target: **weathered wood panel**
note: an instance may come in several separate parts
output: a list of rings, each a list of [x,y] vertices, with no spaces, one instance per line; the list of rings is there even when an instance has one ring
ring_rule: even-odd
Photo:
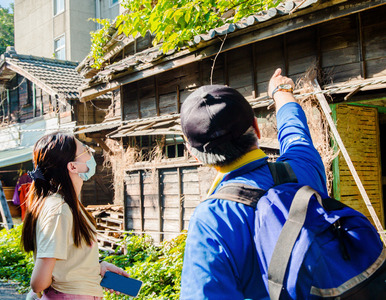
[[[257,92],[257,96],[263,96],[267,94],[267,90],[268,82],[273,73],[275,69],[280,67],[284,72],[285,68],[285,62],[283,57],[282,42],[282,37],[276,37],[274,38],[256,43],[255,49],[256,65],[256,70]]]
[[[137,83],[133,83],[123,86],[121,89],[121,95],[123,103],[123,116],[124,120],[130,120],[139,118],[138,99],[138,87],[137,89],[138,84]]]
[[[216,61],[214,58],[210,58],[206,59],[201,62],[201,68],[200,72],[201,80],[202,85],[207,85],[211,84],[211,78],[212,80],[212,84],[216,84],[223,85],[227,82],[225,82],[225,76],[226,78],[224,63],[225,65],[224,53],[222,53],[217,56]],[[212,73],[212,69],[213,67],[213,71]]]
[[[239,91],[244,97],[249,98],[253,98],[253,80],[252,75],[253,71],[252,60],[252,54],[251,47],[243,47],[230,51],[227,55],[227,66],[229,82],[229,85]]]
[[[316,37],[317,33],[315,28],[308,28],[297,32],[286,34],[283,43],[286,43],[285,50],[286,48],[288,70],[287,71],[289,76],[295,81],[306,72],[309,67],[315,65],[317,59],[317,48]]]
[[[86,180],[83,184],[81,195],[82,202],[85,206],[90,205],[102,205],[113,204],[113,194],[112,183],[113,179],[111,169],[103,166],[103,159],[101,149],[93,146],[97,151],[94,157],[97,163],[96,174],[87,181]]]
[[[133,230],[137,232],[141,232],[141,224],[143,224],[143,230],[150,234],[157,243],[164,239],[174,237],[182,230],[188,228],[188,223],[195,208],[200,202],[205,195],[214,176],[213,172],[208,172],[209,168],[200,168],[200,172],[196,167],[175,167],[173,168],[160,168],[159,170],[141,171],[141,178],[138,171],[127,173],[124,178],[125,182],[126,199],[125,204],[126,230]],[[141,205],[143,205],[143,214],[141,218]]]
[[[382,192],[379,136],[378,119],[378,114],[377,110],[373,108],[344,105],[339,105],[336,110],[337,118],[337,126],[338,130],[361,180],[363,185],[380,220],[384,225],[384,213]],[[339,156],[339,170],[340,198],[342,202],[361,212],[371,220],[370,215],[363,200],[345,161],[341,154]]]
[[[321,66],[326,74],[332,78],[333,78],[334,82],[341,82],[361,77],[361,68],[359,56],[359,50],[357,22],[356,15],[352,15],[347,17],[342,18],[321,24],[318,29],[320,36],[319,36],[321,56]]]

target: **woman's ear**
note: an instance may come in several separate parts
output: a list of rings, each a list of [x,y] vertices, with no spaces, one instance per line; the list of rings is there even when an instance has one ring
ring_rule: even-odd
[[[257,119],[258,118],[254,117],[253,127],[254,127],[256,135],[257,135],[258,139],[261,139],[261,135],[258,125]]]
[[[67,167],[68,171],[72,173],[78,173],[77,170],[76,164],[73,162],[68,162]]]

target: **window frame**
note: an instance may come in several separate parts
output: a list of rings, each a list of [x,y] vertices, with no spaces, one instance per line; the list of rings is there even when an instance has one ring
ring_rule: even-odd
[[[120,0],[116,0],[115,4],[113,1],[115,0],[109,0],[109,8],[113,7],[119,4],[120,2]]]
[[[53,15],[54,17],[64,12],[65,10],[65,5],[66,7],[65,2],[67,1],[63,0],[53,0]],[[58,11],[56,11],[57,9],[57,4],[59,1],[63,1],[63,5],[62,10]]]
[[[63,34],[55,38],[54,39],[54,51],[55,59],[66,60],[66,38],[65,34]],[[60,50],[64,50],[64,58],[58,58],[57,56],[57,52]],[[57,48],[56,47],[56,41],[58,41],[63,38],[64,40],[64,41],[63,45]]]

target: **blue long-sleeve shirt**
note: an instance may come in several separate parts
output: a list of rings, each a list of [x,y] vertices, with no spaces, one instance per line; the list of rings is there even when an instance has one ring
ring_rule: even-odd
[[[202,202],[198,205],[190,220],[184,258],[180,299],[219,299],[223,300],[254,299],[269,299],[259,267],[254,242],[254,224],[255,212],[253,208],[236,202],[219,199],[213,199]],[[277,161],[288,161],[292,168],[300,184],[309,185],[320,192],[327,194],[325,172],[320,155],[313,146],[305,115],[299,104],[291,102],[284,105],[277,113],[278,136],[281,155]],[[233,182],[243,183],[267,190],[274,185],[272,177],[267,164],[267,157],[259,155],[257,151],[253,153],[248,153],[249,159],[247,164],[236,164],[235,168],[224,174],[213,193],[226,183]],[[255,155],[255,159],[249,158]]]

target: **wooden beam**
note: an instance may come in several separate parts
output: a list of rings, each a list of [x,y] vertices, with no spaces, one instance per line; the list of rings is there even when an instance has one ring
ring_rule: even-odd
[[[298,30],[316,25],[322,23],[380,6],[385,4],[384,0],[355,0],[350,1],[341,1],[337,4],[333,5],[335,1],[327,1],[309,9],[301,10],[291,15],[287,15],[265,22],[250,26],[243,30],[238,30],[229,36],[226,43],[224,44],[222,52],[228,51],[236,48]],[[219,41],[216,38],[206,43],[200,43],[197,50],[192,48],[180,51],[173,55],[170,55],[156,62],[143,64],[136,68],[134,71],[111,80],[109,82],[96,84],[95,86],[83,88],[81,92],[81,101],[87,101],[123,85],[152,76],[195,62],[208,58],[217,54]]]
[[[108,190],[104,184],[103,179],[102,179],[100,174],[96,174],[94,175],[96,183],[100,186],[102,190],[106,195],[110,195],[110,191]]]
[[[143,181],[142,170],[138,170],[139,182],[140,200],[140,217],[141,231],[143,234],[144,230],[144,196]]]
[[[363,39],[362,22],[361,15],[359,12],[356,16],[356,25],[357,33],[358,51],[359,61],[361,66],[362,78],[365,79],[367,78],[366,64],[365,57],[365,48],[363,43]]]
[[[284,72],[283,76],[284,75],[288,76],[289,68],[288,56],[287,43],[287,38],[286,34],[283,34],[282,37],[282,48],[283,54]]]
[[[159,99],[159,95],[158,80],[156,74],[154,77],[154,88],[155,92],[156,108],[156,115],[159,116],[160,116],[160,110]]]
[[[253,98],[257,98],[258,93],[257,76],[257,68],[256,63],[257,65],[256,50],[256,43],[253,43],[251,49],[251,55],[252,61],[251,70],[252,74],[251,79],[252,77],[253,94]]]
[[[181,174],[181,170],[178,166],[177,170],[178,186],[178,190],[179,208],[179,231],[180,233],[183,229],[183,201],[184,201],[182,193],[182,181]]]
[[[226,51],[223,55],[223,60],[224,70],[223,74],[224,78],[223,77],[224,83],[224,85],[229,86],[229,79],[228,62],[228,54]]]
[[[141,107],[140,98],[139,87],[139,83],[137,80],[136,85],[136,96],[137,104],[138,114],[138,118],[140,119],[142,118],[141,113]]]
[[[13,223],[11,214],[5,196],[1,182],[0,180],[0,210],[2,219],[2,223],[4,224],[6,229],[8,230],[12,228],[13,228]]]
[[[333,173],[333,197],[338,200],[340,200],[341,196],[340,187],[340,182],[339,161],[339,156],[337,155],[333,161],[332,165]],[[337,121],[337,117],[336,110],[337,104],[331,104],[330,106],[332,114],[331,115],[334,123],[335,125]],[[333,140],[333,148],[335,154],[338,150],[338,146],[335,140],[331,139]]]
[[[113,152],[106,144],[103,140],[102,138],[97,137],[93,137],[93,138],[100,146],[100,147],[111,155],[114,154]]]
[[[317,99],[320,104],[332,132],[343,156],[356,183],[368,210],[381,237],[385,246],[386,246],[386,234],[378,217],[365,190],[363,185],[359,177],[348,153],[337,129],[331,117],[330,112],[330,108],[324,94],[319,93],[315,95]],[[315,92],[320,92],[321,89],[317,80],[315,78],[313,85]]]
[[[164,237],[162,231],[163,233],[163,227],[162,208],[162,204],[161,185],[160,171],[157,167],[156,172],[157,179],[156,177],[157,183],[157,192],[158,208],[158,212],[159,230],[159,236],[160,242],[162,242]]]

